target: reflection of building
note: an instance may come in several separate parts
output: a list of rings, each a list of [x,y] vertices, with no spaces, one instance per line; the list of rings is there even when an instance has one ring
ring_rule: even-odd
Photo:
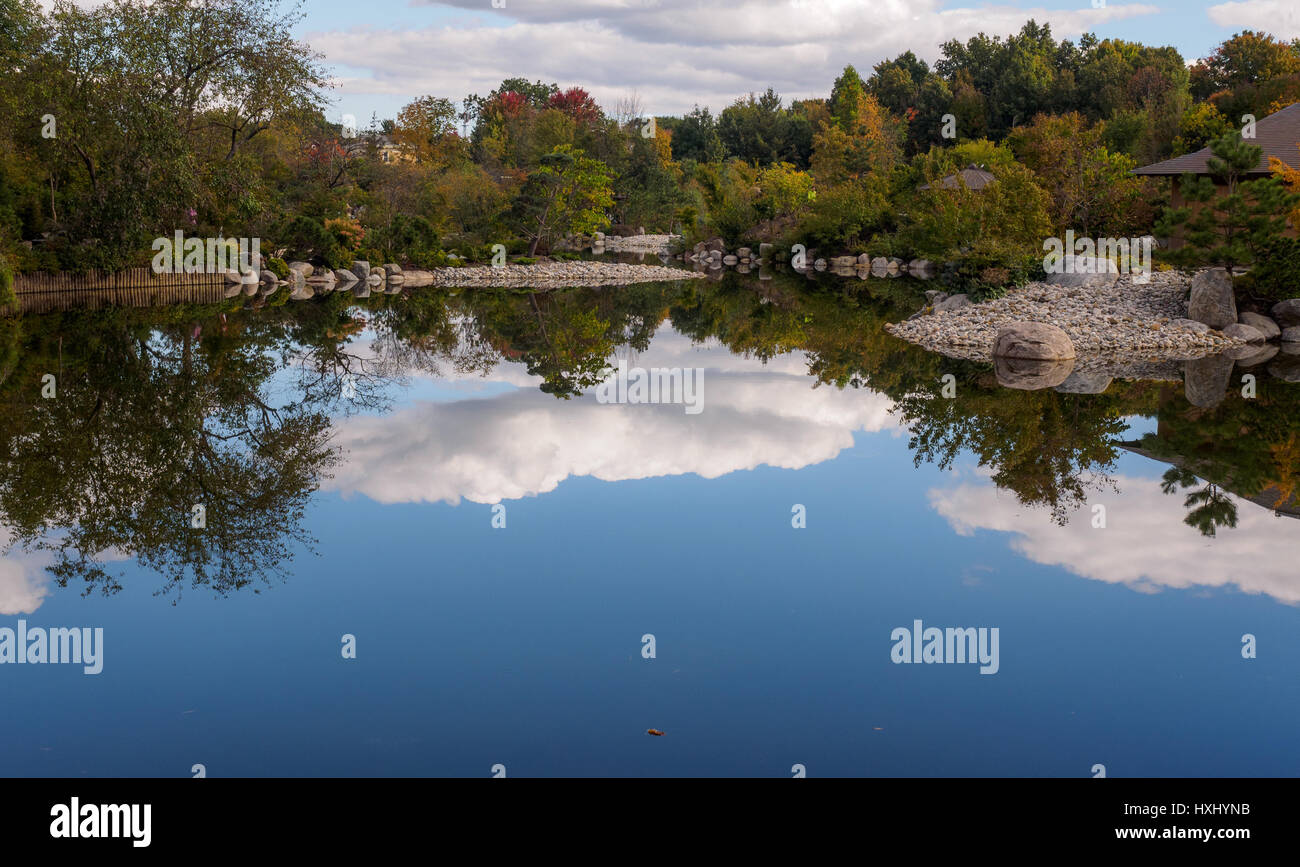
[[[1199,463],[1180,456],[1160,456],[1141,446],[1141,441],[1116,443],[1120,447],[1127,451],[1192,473],[1205,481],[1237,497],[1274,512],[1278,516],[1284,516],[1300,519],[1300,491],[1288,493],[1283,491],[1277,483],[1270,484],[1257,494],[1248,496],[1240,493],[1233,489],[1233,480],[1229,478],[1212,478],[1205,473],[1205,468]]]
[[[1271,176],[1270,158],[1276,158],[1292,168],[1300,169],[1300,103],[1295,103],[1255,123],[1255,137],[1245,141],[1262,149],[1260,160],[1256,167],[1244,176],[1248,180]],[[1133,174],[1151,177],[1179,178],[1186,173],[1210,177],[1208,162],[1214,156],[1208,146],[1196,152],[1133,170]],[[1173,186],[1171,204],[1175,208],[1186,207],[1179,184],[1175,182]],[[1216,180],[1217,195],[1221,197],[1227,194],[1227,187]],[[1176,236],[1170,239],[1170,247],[1180,247],[1183,240]],[[1289,234],[1295,235],[1297,227],[1289,226]]]

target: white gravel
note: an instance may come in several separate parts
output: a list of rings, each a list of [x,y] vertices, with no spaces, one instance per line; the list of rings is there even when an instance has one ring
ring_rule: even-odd
[[[989,360],[998,330],[1009,324],[1028,321],[1058,326],[1067,333],[1080,355],[1144,356],[1148,358],[1193,359],[1244,344],[1217,331],[1201,333],[1171,322],[1186,317],[1190,278],[1173,271],[1152,273],[1149,284],[1134,284],[1130,275],[1122,275],[1114,285],[1099,287],[1063,287],[1035,282],[991,300],[956,310],[928,315],[886,326],[887,331],[905,340],[952,357]]]

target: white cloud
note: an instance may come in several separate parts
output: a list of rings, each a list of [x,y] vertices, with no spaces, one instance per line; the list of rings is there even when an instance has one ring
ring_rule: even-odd
[[[1211,6],[1207,11],[1209,18],[1216,24],[1234,31],[1253,30],[1266,32],[1283,39],[1300,38],[1300,9],[1295,0],[1243,0],[1243,2],[1231,2]]]
[[[29,614],[38,609],[49,594],[49,576],[44,570],[49,559],[23,552],[21,548],[10,549],[12,537],[9,531],[0,526],[0,553],[0,564],[0,615],[12,616]]]
[[[1199,587],[1239,587],[1243,592],[1267,594],[1286,603],[1300,603],[1300,576],[1293,565],[1300,560],[1300,528],[1295,520],[1279,516],[1248,501],[1236,498],[1239,522],[1236,528],[1221,528],[1213,540],[1184,524],[1183,496],[1162,494],[1157,479],[1122,476],[1115,479],[1122,495],[1096,495],[1092,502],[1107,505],[1107,526],[1103,529],[1092,528],[1090,506],[1073,515],[1067,526],[1056,526],[1043,511],[1023,506],[1012,493],[1000,490],[987,480],[929,491],[931,504],[961,536],[985,529],[1012,534],[1011,548],[1034,562],[1060,567],[1085,578],[1129,586],[1141,592]]]
[[[688,416],[681,405],[619,405],[598,403],[591,392],[567,402],[540,392],[534,384],[498,396],[438,403],[418,402],[382,417],[354,417],[337,422],[335,442],[345,448],[346,460],[325,488],[349,494],[360,493],[382,503],[434,501],[491,503],[549,492],[569,477],[588,476],[611,481],[693,473],[710,478],[763,465],[798,468],[828,460],[852,446],[854,431],[899,430],[887,398],[867,390],[812,389],[802,355],[783,356],[767,365],[737,357],[721,347],[696,348],[677,334],[662,330],[651,349],[632,362],[643,367],[704,367],[703,413]]]
[[[332,62],[345,64],[357,74],[340,77],[342,93],[413,96],[428,92],[456,98],[470,92],[487,93],[509,75],[586,86],[605,106],[635,90],[649,112],[681,113],[697,102],[720,110],[737,97],[772,85],[787,98],[824,97],[843,66],[853,62],[866,75],[872,64],[910,48],[928,61],[937,58],[941,42],[982,32],[1005,35],[1018,31],[1029,18],[1051,24],[1058,38],[1075,37],[1109,22],[1158,13],[1155,5],[1109,4],[1104,8],[1048,9],[1005,5],[943,9],[940,0],[888,0],[866,3],[855,0],[732,0],[728,2],[569,0],[554,3],[509,2],[504,10],[492,10],[481,0],[434,4],[469,9],[456,25],[400,30],[362,28],[309,34],[309,42]]]

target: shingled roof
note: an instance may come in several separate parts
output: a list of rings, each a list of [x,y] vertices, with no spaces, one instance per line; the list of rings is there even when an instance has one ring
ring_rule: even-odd
[[[997,180],[995,175],[974,164],[972,164],[957,173],[946,177],[936,183],[940,188],[952,190],[957,189],[964,183],[967,188],[976,191],[982,190]],[[917,188],[923,191],[930,189],[929,184]]]
[[[1263,153],[1256,168],[1247,174],[1253,176],[1265,176],[1271,174],[1269,158],[1276,157],[1293,168],[1300,169],[1300,150],[1297,146],[1300,142],[1300,101],[1256,122],[1256,137],[1248,142],[1262,148]],[[1213,155],[1211,149],[1207,147],[1196,152],[1133,170],[1134,174],[1152,176],[1179,176],[1188,172],[1200,175],[1209,175],[1208,161]]]

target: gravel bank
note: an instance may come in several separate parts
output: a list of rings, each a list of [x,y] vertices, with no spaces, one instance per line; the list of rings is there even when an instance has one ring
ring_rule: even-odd
[[[1147,285],[1135,285],[1127,274],[1111,286],[1065,287],[1034,282],[999,298],[951,311],[936,313],[886,326],[889,333],[943,355],[988,361],[999,329],[1015,322],[1036,322],[1058,326],[1067,333],[1080,355],[1117,359],[1139,357],[1191,360],[1244,344],[1213,330],[1202,333],[1172,321],[1185,318],[1190,278],[1175,272],[1155,272]]]
[[[627,285],[646,282],[698,279],[705,275],[682,269],[659,266],[578,261],[563,262],[544,262],[533,265],[475,266],[456,268],[440,268],[432,270],[433,282],[425,284],[440,287],[494,287],[547,289],[581,286],[586,287]]]
[[[669,234],[665,235],[637,235],[624,237],[606,236],[604,245],[606,252],[668,252],[674,242],[679,241],[681,236]]]

